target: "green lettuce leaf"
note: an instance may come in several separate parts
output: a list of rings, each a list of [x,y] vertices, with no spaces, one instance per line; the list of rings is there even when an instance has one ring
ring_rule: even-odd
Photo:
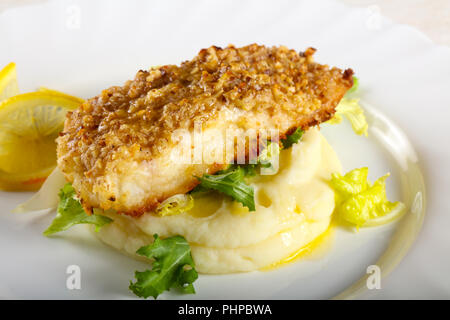
[[[98,231],[100,227],[113,221],[113,220],[103,215],[95,214],[88,215],[83,208],[76,196],[75,190],[69,182],[59,191],[59,198],[60,200],[57,209],[57,214],[51,224],[43,234],[47,236],[66,230],[71,227],[78,224],[92,224],[96,226],[96,231]]]
[[[238,167],[242,169],[244,173],[244,177],[250,177],[255,176],[258,172],[257,170],[259,166],[262,170],[266,170],[266,174],[268,174],[269,170],[275,170],[275,162],[278,161],[280,151],[279,144],[274,142],[268,141],[266,146],[260,153],[255,164],[230,165],[226,170],[219,172],[219,174],[227,172],[234,170]]]
[[[212,189],[223,193],[231,197],[236,201],[249,208],[250,211],[255,211],[254,192],[253,187],[247,184],[244,179],[246,175],[247,171],[240,166],[231,166],[226,170],[213,175],[205,174],[201,177],[195,177],[201,182],[192,192],[200,192]]]
[[[348,89],[348,94],[350,94],[356,92],[359,88],[359,79],[355,76],[353,76],[353,84],[349,91]]]
[[[330,184],[335,191],[336,197],[336,212],[339,218],[358,227],[363,226],[372,220],[379,219],[387,214],[400,205],[403,206],[400,202],[390,202],[387,198],[385,188],[385,181],[389,175],[389,173],[378,179],[373,185],[367,180],[368,168],[364,168],[354,169],[343,176],[339,174],[333,174]],[[401,213],[399,209],[398,213]]]
[[[135,273],[136,282],[130,281],[129,289],[137,296],[147,298],[151,296],[156,299],[161,293],[172,288],[179,288],[185,293],[195,293],[193,283],[198,277],[192,257],[190,246],[183,236],[176,236],[164,239],[159,238],[155,233],[153,243],[137,250],[137,254],[153,260],[152,269],[141,272],[137,271]]]
[[[236,201],[240,203],[251,211],[255,211],[254,188],[246,183],[245,178],[256,175],[258,166],[261,167],[262,174],[273,174],[279,169],[275,163],[279,158],[280,147],[278,143],[268,141],[265,149],[259,155],[255,164],[235,165],[231,165],[225,170],[220,171],[213,175],[205,174],[201,177],[196,177],[201,183],[191,191],[192,193],[199,192],[205,192],[212,189],[223,193],[231,197]],[[281,140],[284,149],[289,148],[300,140],[304,131],[298,128],[292,134]]]
[[[297,128],[292,134],[287,136],[286,138],[281,140],[284,150],[292,146],[293,144],[298,142],[301,138],[304,132],[301,128]]]

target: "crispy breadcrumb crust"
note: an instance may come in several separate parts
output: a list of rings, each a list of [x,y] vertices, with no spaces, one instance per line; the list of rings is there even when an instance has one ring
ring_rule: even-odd
[[[76,110],[67,114],[64,129],[57,141],[58,166],[73,185],[88,212],[94,207],[105,209],[113,208],[121,213],[137,216],[154,208],[162,201],[174,194],[187,192],[197,184],[197,180],[190,175],[170,190],[157,191],[155,186],[149,187],[149,191],[138,203],[131,206],[123,204],[117,190],[121,189],[119,177],[114,186],[103,186],[106,176],[113,174],[123,175],[125,170],[118,170],[119,162],[132,161],[137,164],[162,157],[174,146],[170,135],[177,129],[193,130],[195,121],[200,121],[206,126],[216,126],[224,109],[239,115],[232,124],[244,129],[272,128],[279,129],[282,137],[300,127],[305,129],[332,118],[337,105],[345,93],[353,84],[351,69],[342,70],[315,63],[312,57],[316,49],[309,48],[304,52],[298,53],[285,47],[269,47],[253,44],[239,49],[231,45],[223,49],[215,46],[201,50],[197,56],[179,66],[169,65],[152,68],[148,71],[139,70],[134,80],[128,81],[122,86],[115,86],[105,90],[99,95],[86,101]],[[215,164],[186,170],[186,174],[213,173],[224,166]]]

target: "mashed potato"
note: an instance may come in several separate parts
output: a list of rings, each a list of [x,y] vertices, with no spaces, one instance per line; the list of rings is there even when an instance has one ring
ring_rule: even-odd
[[[277,262],[299,250],[327,230],[334,207],[334,193],[327,183],[332,173],[341,171],[340,162],[333,150],[317,129],[310,129],[304,135],[301,142],[280,153],[280,166],[277,175],[257,176],[252,183],[255,191],[256,211],[250,212],[240,204],[218,193],[210,193],[195,197],[194,208],[188,212],[177,215],[160,217],[152,214],[145,214],[139,218],[110,214],[114,222],[103,227],[97,234],[102,241],[123,252],[133,256],[138,248],[152,242],[152,235],[156,233],[162,238],[182,234],[190,244],[197,271],[201,273],[227,273],[257,270]]]

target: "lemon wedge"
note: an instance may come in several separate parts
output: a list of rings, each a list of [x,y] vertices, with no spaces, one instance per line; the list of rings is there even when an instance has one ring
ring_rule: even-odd
[[[62,129],[67,111],[77,108],[81,104],[82,99],[48,90],[22,94],[11,97],[0,103],[0,189],[9,190],[37,190],[56,165],[56,144],[55,140]]]
[[[5,67],[0,71],[0,102],[19,93],[17,80],[16,69],[15,63],[11,62]]]

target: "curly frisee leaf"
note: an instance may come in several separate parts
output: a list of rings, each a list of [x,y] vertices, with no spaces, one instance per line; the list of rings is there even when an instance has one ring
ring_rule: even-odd
[[[164,239],[159,238],[155,233],[153,243],[142,247],[135,252],[140,255],[153,260],[151,269],[142,272],[136,271],[135,274],[136,282],[130,281],[129,289],[135,294],[140,297],[147,298],[151,296],[156,299],[163,292],[172,288],[177,288],[181,289],[183,293],[195,293],[193,283],[198,277],[194,262],[192,258],[190,246],[184,237],[180,236],[176,236]]]
[[[80,202],[76,197],[75,191],[71,184],[67,183],[59,192],[59,202],[56,216],[47,230],[45,230],[43,234],[47,236],[66,230],[71,227],[78,224],[92,224],[96,226],[96,231],[98,231],[100,227],[112,222],[113,220],[103,215],[95,214],[88,215],[83,208]]]

